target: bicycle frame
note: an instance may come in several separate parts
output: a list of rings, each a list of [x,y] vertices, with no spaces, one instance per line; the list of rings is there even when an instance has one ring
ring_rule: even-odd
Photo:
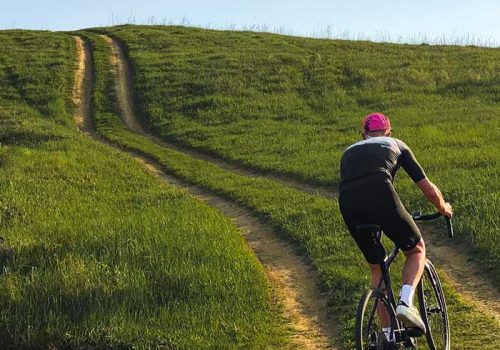
[[[394,335],[394,342],[399,343],[404,342],[412,346],[416,346],[413,337],[422,335],[417,329],[416,330],[405,328],[403,324],[395,317],[397,304],[396,303],[396,299],[393,292],[390,273],[390,267],[392,263],[400,253],[401,249],[396,246],[384,260],[380,265],[382,274],[381,278],[376,289],[384,290],[388,301],[388,305],[391,309],[392,317],[390,314],[391,322],[395,327],[391,330]],[[375,304],[370,316],[369,324],[377,311],[377,304]],[[382,232],[380,231],[373,234],[375,239],[380,240]],[[381,287],[385,284],[385,288]]]
[[[391,320],[391,330],[394,336],[392,342],[402,344],[407,348],[414,348],[416,345],[416,337],[423,335],[418,328],[406,328],[402,322],[397,319],[395,310],[397,306],[396,299],[393,292],[390,273],[390,267],[402,249],[397,246],[395,246],[379,265],[381,270],[381,277],[375,289],[384,294],[385,298],[378,297],[377,301],[369,313],[368,324],[366,329],[370,330],[373,321],[378,308],[379,303],[383,303],[387,309],[388,315]],[[382,236],[382,228],[376,224],[359,224],[356,229],[370,235],[377,245],[383,246],[381,242]],[[438,213],[427,215],[422,215],[419,211],[412,215],[413,221],[427,221],[434,220],[442,215]],[[449,237],[453,237],[453,227],[449,218],[445,218]],[[359,319],[359,310],[364,314],[363,308],[357,310]],[[434,279],[431,283],[434,285],[436,283]],[[368,336],[368,333],[362,337]],[[357,328],[358,326],[358,320],[357,318]],[[431,276],[432,279],[435,277]]]
[[[390,270],[390,266],[395,259],[398,254],[399,254],[400,250],[399,248],[395,247],[391,252],[380,265],[382,273],[382,276],[377,286],[377,289],[383,289],[387,290],[388,294],[388,298],[390,302],[394,309],[396,308],[396,303],[393,292],[391,283]],[[383,283],[385,283],[385,288],[381,288]]]
[[[390,270],[390,266],[400,252],[400,248],[395,247],[388,256],[384,260],[380,265],[382,273],[381,279],[376,289],[381,289],[382,284],[385,283],[386,290],[388,290],[388,298],[391,304],[394,309],[396,308],[396,302],[393,293],[391,283]],[[420,212],[415,212],[412,216],[414,221],[431,221],[436,219],[442,216],[439,212],[437,213],[424,215]],[[452,239],[454,236],[454,232],[452,224],[450,218],[445,218],[447,227],[448,235]],[[382,230],[379,230],[372,232],[372,237],[380,242],[382,235]]]
[[[399,247],[395,246],[388,256],[384,260],[380,265],[382,276],[376,288],[386,291],[387,297],[393,313],[394,315],[397,306],[392,287],[390,272],[390,266],[400,252],[401,250]],[[423,215],[419,212],[415,212],[411,217],[416,221],[430,221],[435,219],[441,217],[440,213],[425,215]],[[393,330],[397,341],[400,341],[401,332],[404,328],[401,322],[396,319],[397,329]],[[454,236],[453,227],[450,219],[446,217],[446,220],[448,235],[451,239]],[[379,230],[372,232],[373,239],[378,241],[381,245],[382,231],[380,228]],[[385,284],[385,288],[381,288],[383,284]],[[375,310],[372,313],[371,317],[373,317]]]
[[[401,251],[399,247],[394,247],[393,249],[380,265],[382,274],[382,276],[376,288],[386,291],[387,297],[393,313],[395,316],[396,304],[396,300],[393,292],[390,273],[390,267],[392,263]],[[399,333],[401,333],[402,325],[399,320],[395,319],[396,324],[398,328],[392,330],[395,335],[397,340]],[[382,230],[374,233],[374,239],[381,240]],[[385,288],[381,288],[383,284],[385,284]]]

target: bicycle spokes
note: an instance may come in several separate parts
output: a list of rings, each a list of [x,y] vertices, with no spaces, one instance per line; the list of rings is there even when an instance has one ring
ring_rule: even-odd
[[[367,291],[361,300],[358,309],[358,313],[356,323],[356,334],[357,350],[373,350],[384,349],[388,341],[383,331],[383,327],[390,327],[394,329],[395,318],[384,293],[379,289]]]
[[[450,345],[450,339],[448,319],[444,297],[437,273],[429,261],[425,268],[419,287],[419,297],[420,311],[427,328],[426,338],[430,350],[448,350]]]

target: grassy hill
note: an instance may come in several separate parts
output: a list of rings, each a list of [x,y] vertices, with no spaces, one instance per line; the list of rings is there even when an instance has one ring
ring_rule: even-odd
[[[102,113],[97,119],[96,127],[99,133],[106,138],[126,148],[136,150],[149,155],[165,166],[167,171],[189,182],[206,188],[246,206],[272,225],[279,229],[284,239],[291,240],[299,247],[320,272],[323,288],[329,292],[329,310],[339,329],[341,340],[345,348],[352,348],[354,318],[358,297],[368,284],[367,271],[363,260],[343,226],[336,202],[296,190],[262,177],[247,177],[222,169],[207,161],[196,159],[177,151],[162,147],[146,137],[130,132],[119,118],[111,113]],[[462,349],[489,348],[494,349],[500,345],[500,338],[495,335],[498,325],[467,304],[451,287],[446,286],[453,332],[453,345]],[[96,77],[102,81],[111,81],[115,73],[108,69],[108,63],[101,58],[96,60]],[[139,36],[146,36],[149,31],[169,33],[172,28],[131,27],[119,32],[124,36],[124,32],[137,31]],[[114,100],[114,92],[110,83],[101,85],[94,93],[109,99],[97,98],[100,101]],[[102,39],[90,34],[95,52],[111,54],[111,50]],[[154,94],[156,90],[149,86],[154,91],[141,92],[137,94]],[[159,100],[168,99],[168,95],[157,96]],[[103,111],[110,107],[103,103],[101,107]],[[117,28],[111,28],[106,31],[114,32]],[[158,64],[157,69],[166,69]]]
[[[162,348],[175,349],[218,348],[282,348],[287,342],[287,330],[261,268],[232,224],[218,212],[152,177],[128,156],[92,140],[75,129],[70,98],[76,64],[74,40],[69,34],[44,32],[0,31],[0,234],[14,250],[16,257],[5,265],[0,280],[0,347],[13,349],[54,348]],[[174,27],[123,27],[105,28],[126,44],[135,69],[134,84],[142,114],[155,132],[164,137],[268,171],[286,173],[306,181],[333,185],[337,180],[337,162],[343,148],[357,138],[359,117],[377,108],[393,117],[396,135],[411,145],[429,174],[455,201],[461,238],[473,242],[485,266],[498,267],[498,244],[494,234],[499,221],[493,209],[498,201],[498,128],[497,51],[489,49],[392,45],[305,39],[255,33],[220,32]],[[358,296],[368,283],[364,262],[344,228],[335,201],[297,191],[262,177],[245,177],[163,147],[126,129],[116,112],[109,47],[102,38],[85,31],[92,44],[95,67],[94,118],[99,133],[115,143],[151,155],[175,175],[246,206],[279,230],[284,238],[293,242],[319,271],[323,288],[329,291],[329,308],[345,348],[352,348],[353,320]],[[446,289],[450,310],[453,346],[462,349],[496,349],[500,346],[499,325],[473,308],[447,284]],[[406,178],[398,183],[412,207],[422,205]]]
[[[500,167],[500,50],[470,47],[381,44],[376,43],[310,39],[249,32],[215,31],[178,27],[155,27],[125,26],[106,30],[124,42],[135,69],[134,84],[142,114],[154,132],[165,138],[269,172],[284,173],[312,183],[336,185],[338,178],[338,164],[343,148],[359,139],[360,119],[371,111],[382,111],[392,118],[395,137],[402,139],[411,147],[429,176],[453,203],[456,215],[455,222],[459,237],[472,247],[473,259],[481,261],[483,267],[491,272],[493,282],[500,287],[500,281],[494,274],[500,263],[500,240],[495,238],[500,224],[496,210],[500,199],[498,174]],[[429,208],[405,175],[397,184],[408,209]]]
[[[212,208],[188,196],[181,190],[162,184],[128,156],[83,135],[75,127],[71,97],[76,66],[75,38],[66,34],[25,31],[0,31],[0,189],[0,234],[14,250],[14,258],[2,266],[0,280],[0,349],[141,349],[254,348],[281,347],[286,341],[280,314],[262,268],[233,224]]]

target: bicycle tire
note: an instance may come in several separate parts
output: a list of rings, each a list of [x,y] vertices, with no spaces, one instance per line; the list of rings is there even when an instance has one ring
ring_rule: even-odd
[[[396,323],[394,311],[383,291],[379,289],[372,289],[365,292],[358,305],[355,330],[356,346],[356,350],[376,350],[383,349],[379,346],[382,339],[379,338],[382,333],[382,327],[376,308],[379,302],[386,309],[389,315],[391,324],[391,329],[393,332],[396,327]]]
[[[417,290],[420,312],[422,318],[427,330],[425,336],[430,350],[450,350],[450,332],[448,316],[445,299],[441,284],[436,270],[431,262],[427,259],[421,280],[418,285]]]

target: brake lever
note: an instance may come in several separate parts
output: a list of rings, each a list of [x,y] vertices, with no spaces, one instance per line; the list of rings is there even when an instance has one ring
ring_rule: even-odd
[[[452,238],[454,237],[454,231],[452,223],[450,218],[449,217],[445,217],[447,226],[448,234],[449,237]]]

